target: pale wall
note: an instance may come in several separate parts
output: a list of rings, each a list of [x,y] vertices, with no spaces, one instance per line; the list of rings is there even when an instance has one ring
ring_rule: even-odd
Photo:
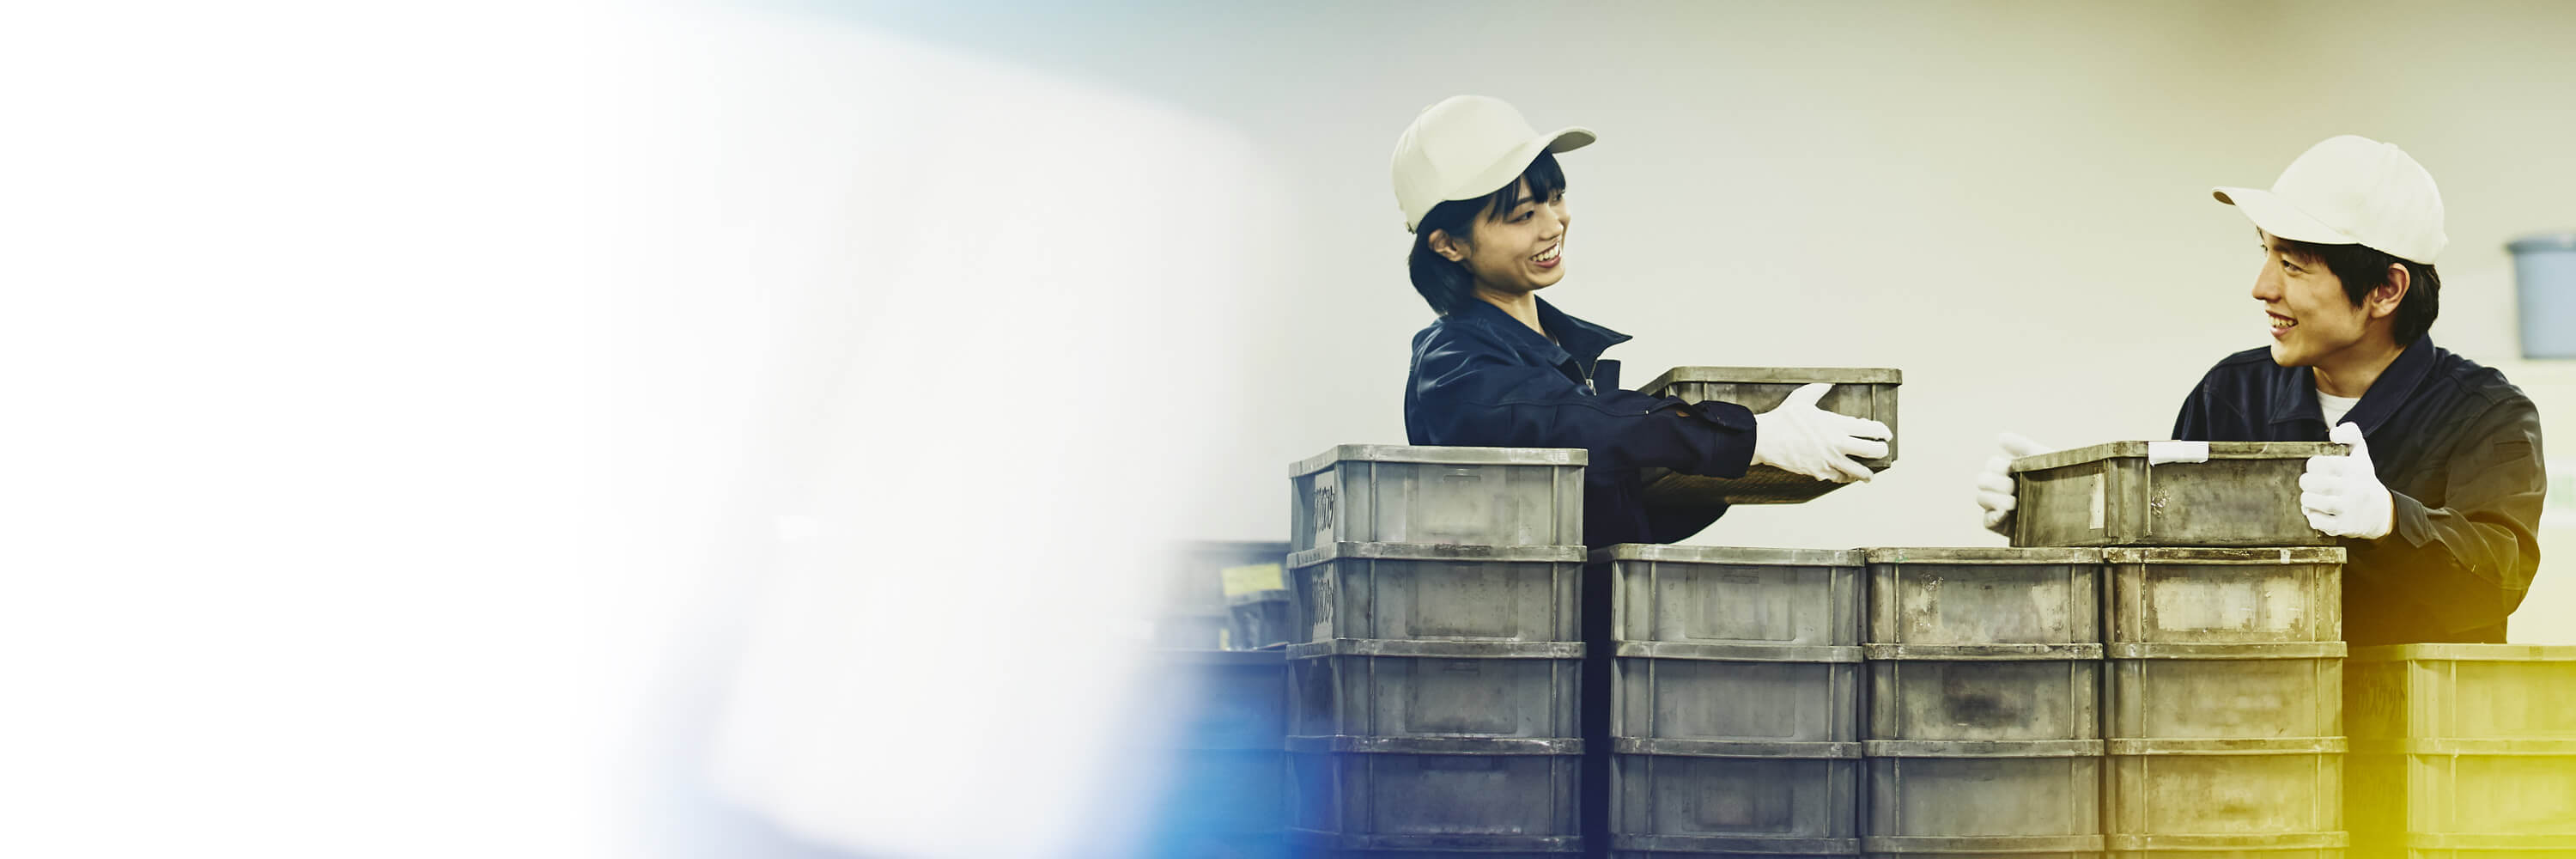
[[[2001,429],[2062,445],[2165,436],[2180,398],[2218,356],[2264,343],[2260,310],[2246,295],[2257,262],[2249,225],[2205,193],[2213,183],[2265,185],[2304,147],[2331,134],[2358,133],[2402,144],[2438,177],[2451,213],[2439,344],[2505,370],[2533,396],[2551,429],[2576,427],[2576,365],[2517,361],[2507,238],[2576,223],[2576,6],[2565,3],[1832,4],[1344,5],[1264,12],[1179,8],[1082,13],[857,12],[852,19],[1042,69],[1125,87],[1244,131],[1294,198],[1267,264],[1207,272],[1206,287],[1249,293],[1242,317],[1218,320],[1255,359],[1241,385],[1254,399],[1177,433],[1217,443],[1229,464],[1196,521],[1174,523],[1175,537],[1276,538],[1285,526],[1284,464],[1342,442],[1399,442],[1407,339],[1431,317],[1403,280],[1404,235],[1388,187],[1386,157],[1396,134],[1421,106],[1459,91],[1504,96],[1542,126],[1588,124],[1602,142],[1565,157],[1575,214],[1565,281],[1543,294],[1569,311],[1637,336],[1615,351],[1632,383],[1681,364],[1891,366],[1905,370],[1902,462],[1876,482],[1797,507],[1737,510],[1692,543],[1803,546],[1999,544],[1977,527],[1969,482]],[[2550,557],[2515,637],[2576,641],[2538,618],[2576,611],[2576,529],[2558,526],[2543,536]],[[1237,218],[1226,188],[1209,188],[1207,217]]]

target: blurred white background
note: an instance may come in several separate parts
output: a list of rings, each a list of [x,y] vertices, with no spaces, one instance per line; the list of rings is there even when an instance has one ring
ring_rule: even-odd
[[[1136,698],[1173,693],[1136,674],[1119,611],[1142,598],[1144,548],[1165,538],[1276,539],[1285,527],[1284,465],[1340,442],[1397,442],[1408,339],[1430,316],[1404,280],[1386,153],[1418,108],[1461,91],[1508,98],[1542,127],[1587,124],[1602,142],[1565,158],[1579,218],[1555,304],[1639,338],[1616,350],[1631,385],[1683,363],[1902,367],[1904,459],[1877,481],[1799,507],[1739,510],[1694,542],[1748,545],[1984,545],[1967,484],[2001,429],[2064,445],[2164,435],[2181,394],[2220,355],[2261,344],[2250,230],[2207,186],[2267,183],[2309,143],[2344,132],[2398,142],[2437,176],[2450,212],[2440,344],[2511,374],[2555,428],[2576,426],[2576,364],[2518,361],[2507,238],[2576,225],[2576,10],[2558,2],[2380,3],[1033,4],[451,5],[413,10],[265,3],[12,12],[0,32],[0,91],[18,129],[0,143],[0,340],[8,597],[0,614],[12,855],[206,855],[1046,855],[1123,825],[1096,802]],[[2576,524],[2560,518],[2516,639],[2576,642]]]

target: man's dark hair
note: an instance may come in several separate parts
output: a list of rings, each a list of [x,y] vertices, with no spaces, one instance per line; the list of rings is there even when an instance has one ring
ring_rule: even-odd
[[[2317,244],[2274,237],[2289,253],[2323,263],[2341,282],[2349,300],[2358,308],[2372,290],[2389,282],[2387,271],[2392,264],[2405,266],[2409,273],[2409,287],[2393,317],[2392,333],[2398,346],[2408,346],[2425,334],[2438,315],[2440,279],[2434,266],[2407,261],[2390,254],[2358,244]]]
[[[1516,203],[1517,182],[1483,197],[1440,202],[1418,222],[1409,261],[1410,281],[1437,314],[1445,317],[1469,306],[1475,299],[1473,276],[1462,263],[1449,260],[1434,252],[1428,241],[1434,230],[1445,230],[1452,239],[1463,244],[1469,241],[1472,222],[1479,217],[1490,219],[1506,216]],[[1520,175],[1530,186],[1530,198],[1543,203],[1565,188],[1565,176],[1552,154],[1543,152]]]

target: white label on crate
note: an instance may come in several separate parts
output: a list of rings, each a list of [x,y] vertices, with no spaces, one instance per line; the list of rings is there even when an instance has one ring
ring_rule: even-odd
[[[2106,497],[2106,487],[2103,473],[2095,473],[2087,477],[2090,498],[2089,529],[2100,530],[2105,527]]]
[[[2154,441],[2148,443],[2147,457],[2149,466],[2176,462],[2195,463],[2206,462],[2209,457],[2209,443],[2205,441]]]

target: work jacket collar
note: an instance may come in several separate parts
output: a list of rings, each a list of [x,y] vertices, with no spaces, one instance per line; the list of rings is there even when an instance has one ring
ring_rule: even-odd
[[[2358,425],[2367,437],[2387,422],[2425,380],[2432,368],[2435,348],[2428,333],[2404,349],[2371,385],[2344,420]],[[2302,367],[2293,375],[2297,383],[2281,386],[2272,392],[2271,412],[2274,424],[2303,419],[2324,423],[2312,367]]]
[[[1593,364],[1608,347],[1630,340],[1630,336],[1572,316],[1556,309],[1544,299],[1535,299],[1542,326],[1557,339],[1553,342],[1498,307],[1481,299],[1471,299],[1460,313],[1466,320],[1487,326],[1552,367],[1573,360]]]

